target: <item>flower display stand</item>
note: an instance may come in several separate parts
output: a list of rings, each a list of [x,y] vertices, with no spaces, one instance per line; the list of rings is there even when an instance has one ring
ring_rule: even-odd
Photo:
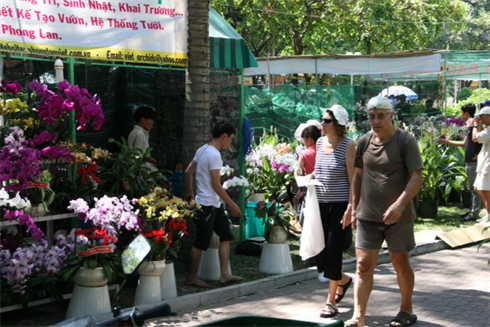
[[[140,276],[135,294],[134,306],[153,303],[161,301],[161,293],[160,276],[163,272],[165,267],[165,261],[164,260],[160,261],[145,261],[141,264],[137,270]]]
[[[219,255],[219,238],[216,233],[213,232],[212,240],[208,249],[203,252],[198,268],[197,275],[200,279],[215,280],[219,280],[221,275]],[[231,268],[230,263],[228,269],[231,275]]]
[[[259,271],[264,273],[275,274],[279,274],[291,272],[293,271],[293,267],[292,262],[289,245],[287,241],[283,243],[277,244],[273,244],[266,241],[263,246],[259,266]]]
[[[96,315],[110,313],[111,311],[111,307],[108,287],[107,285],[108,281],[107,276],[102,267],[100,267],[93,269],[87,269],[80,267],[74,279],[75,285],[66,315],[66,319],[86,314]]]
[[[161,296],[161,300],[167,300],[176,298],[178,296],[175,276],[174,263],[170,261],[166,261],[166,265],[163,272],[160,276]]]

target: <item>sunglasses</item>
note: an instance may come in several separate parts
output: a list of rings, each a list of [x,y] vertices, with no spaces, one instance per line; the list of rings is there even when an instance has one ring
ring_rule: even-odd
[[[329,124],[333,122],[333,119],[327,119],[325,118],[321,120],[326,124]]]

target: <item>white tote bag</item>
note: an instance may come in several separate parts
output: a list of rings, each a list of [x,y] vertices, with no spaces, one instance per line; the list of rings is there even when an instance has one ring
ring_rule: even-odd
[[[314,185],[307,185],[308,189],[306,194],[305,205],[303,209],[304,215],[304,219],[301,237],[300,240],[300,248],[299,253],[303,261],[315,256],[322,251],[325,247],[323,228],[320,215],[319,203],[317,199],[316,190]]]

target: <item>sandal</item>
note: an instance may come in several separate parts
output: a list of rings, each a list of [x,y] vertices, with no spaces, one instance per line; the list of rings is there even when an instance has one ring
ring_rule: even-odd
[[[412,314],[405,312],[400,311],[396,316],[390,323],[390,326],[394,327],[399,326],[410,326],[416,322],[418,317],[414,314]],[[398,323],[399,324],[394,324],[394,323]]]
[[[346,327],[358,327],[358,325],[357,321],[353,319],[350,319],[346,321],[345,320],[344,325]]]
[[[321,310],[320,317],[325,318],[329,318],[333,317],[338,314],[338,309],[334,306],[329,303],[328,302],[325,306],[325,307],[322,311]]]
[[[339,303],[343,298],[350,286],[353,280],[352,276],[349,281],[345,284],[343,285],[339,285],[337,286],[343,289],[343,293],[342,294],[336,293],[336,295],[335,299],[336,303]]]

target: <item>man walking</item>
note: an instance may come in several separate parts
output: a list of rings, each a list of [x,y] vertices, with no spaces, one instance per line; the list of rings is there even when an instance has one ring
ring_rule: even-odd
[[[243,280],[242,276],[235,276],[229,273],[229,261],[231,241],[235,239],[220,199],[228,205],[233,216],[241,217],[241,210],[231,199],[222,186],[220,176],[223,163],[220,151],[229,148],[236,133],[235,127],[227,122],[218,122],[212,130],[212,140],[197,150],[195,155],[185,172],[187,194],[186,201],[194,200],[193,183],[193,178],[196,174],[197,193],[195,197],[196,202],[201,205],[203,211],[198,211],[196,219],[196,236],[194,245],[191,250],[186,284],[199,287],[209,287],[209,284],[201,280],[197,276],[198,267],[202,256],[202,252],[208,249],[214,231],[220,238],[219,252],[220,266],[220,282],[224,284]]]
[[[368,300],[373,287],[373,277],[382,243],[386,240],[390,257],[396,273],[402,299],[399,312],[389,326],[408,326],[416,322],[417,316],[413,314],[412,299],[414,284],[414,273],[409,262],[409,251],[415,247],[414,229],[415,209],[411,201],[417,194],[422,184],[422,175],[423,163],[416,140],[408,133],[395,127],[392,122],[394,115],[391,102],[385,97],[374,97],[367,104],[368,117],[372,130],[360,139],[356,153],[355,168],[352,186],[352,200],[353,204],[352,219],[353,228],[357,229],[356,244],[357,265],[354,292],[355,306],[352,319],[345,322],[345,326],[364,326]]]

